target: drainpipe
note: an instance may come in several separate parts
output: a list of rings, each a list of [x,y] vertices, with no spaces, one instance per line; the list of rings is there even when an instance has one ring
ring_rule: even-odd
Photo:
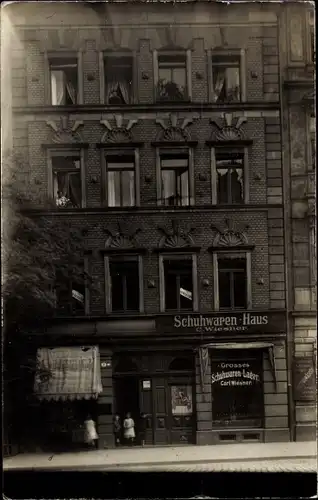
[[[286,345],[287,349],[286,355],[287,373],[288,416],[290,441],[295,441],[295,408],[293,395],[292,376],[292,368],[294,356],[294,331],[291,316],[290,318],[291,309],[290,305],[292,301],[290,296],[292,291],[289,286],[293,284],[289,278],[289,263],[291,264],[290,268],[292,269],[292,229],[289,223],[291,220],[290,213],[291,209],[290,202],[290,180],[289,169],[291,160],[290,135],[290,129],[289,116],[287,116],[286,122],[286,134],[283,125],[285,118],[284,113],[285,109],[284,105],[286,101],[286,109],[289,110],[287,99],[285,98],[283,85],[284,81],[284,65],[286,61],[282,56],[282,48],[284,48],[284,54],[287,54],[286,40],[287,36],[285,17],[286,10],[279,6],[280,11],[278,22],[279,30],[278,37],[280,50],[278,51],[279,63],[280,93],[280,121],[282,144],[282,171],[283,175],[282,190],[283,214],[284,236],[285,272],[286,329],[287,341]],[[287,140],[285,141],[285,135]]]

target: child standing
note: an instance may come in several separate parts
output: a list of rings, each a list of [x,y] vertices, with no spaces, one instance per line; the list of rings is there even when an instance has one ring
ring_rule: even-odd
[[[126,442],[127,440],[128,445],[132,446],[135,436],[135,428],[134,430],[135,425],[134,421],[131,417],[131,416],[130,412],[128,412],[125,419],[123,424],[124,428],[124,435]]]
[[[117,414],[116,414],[114,420],[113,425],[115,440],[115,444],[117,448],[120,444],[120,439],[121,427],[120,416]]]
[[[85,441],[89,447],[90,445],[96,449],[97,449],[98,445],[98,435],[96,429],[95,423],[91,416],[89,415],[88,415],[84,423],[85,429]]]

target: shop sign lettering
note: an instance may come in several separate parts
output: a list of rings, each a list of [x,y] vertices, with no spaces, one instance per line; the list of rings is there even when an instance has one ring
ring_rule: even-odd
[[[229,331],[244,331],[253,326],[261,326],[268,325],[269,321],[268,315],[257,315],[249,313],[241,313],[241,314],[221,316],[206,316],[202,315],[196,316],[180,316],[178,315],[174,316],[174,328],[188,328],[195,329],[196,332],[206,332]]]
[[[82,358],[72,359],[61,358],[59,359],[55,359],[51,361],[49,368],[53,371],[63,371],[67,370],[70,371],[74,371],[91,370],[93,361],[93,359]]]
[[[249,368],[249,363],[221,363],[220,367],[223,371],[215,372],[211,375],[211,380],[212,384],[216,383],[220,383],[221,386],[243,386],[241,385],[249,386],[255,383],[260,382],[260,376],[254,372],[245,368]],[[225,371],[224,372],[223,368],[243,368],[239,370],[236,369]],[[235,380],[228,380],[233,379]]]

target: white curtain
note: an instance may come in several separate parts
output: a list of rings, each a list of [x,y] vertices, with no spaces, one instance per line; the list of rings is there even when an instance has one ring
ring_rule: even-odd
[[[217,71],[217,75],[214,87],[215,100],[218,100],[222,92],[225,82],[225,70],[223,69],[218,68]]]
[[[67,81],[66,84],[67,91],[70,98],[73,104],[76,104],[76,90],[72,82],[71,81]]]
[[[162,170],[162,198],[164,202],[165,206],[171,204],[170,201],[174,203],[175,198],[176,194],[176,184],[175,171],[173,170]]]
[[[107,86],[107,92],[106,90],[107,98],[108,103],[111,97],[118,97],[123,99],[124,103],[128,104],[129,102],[129,83],[124,80],[120,80],[122,81],[110,82]]]
[[[184,206],[189,205],[189,178],[188,171],[184,172],[183,172],[180,177],[181,191],[180,196],[181,194],[181,204]]]
[[[65,72],[57,70],[53,70],[52,72],[51,70],[51,85],[52,101],[52,105],[60,105],[64,104],[65,98],[64,74],[64,73]]]
[[[238,101],[240,96],[239,97],[240,79],[239,68],[237,67],[233,67],[231,68],[227,68],[226,71],[226,96],[232,100]]]

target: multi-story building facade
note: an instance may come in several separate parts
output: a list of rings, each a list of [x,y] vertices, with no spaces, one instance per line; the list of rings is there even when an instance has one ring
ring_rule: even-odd
[[[129,2],[122,4],[33,4],[9,6],[11,23],[12,134],[14,150],[29,159],[31,180],[56,200],[56,210],[46,216],[60,217],[82,230],[86,265],[99,289],[89,290],[73,283],[67,291],[56,290],[60,316],[40,335],[34,335],[33,350],[45,364],[69,356],[63,368],[67,383],[60,385],[59,365],[55,365],[56,386],[36,387],[41,399],[77,399],[97,394],[95,413],[101,447],[113,445],[112,416],[130,411],[137,423],[141,412],[147,414],[147,444],[282,441],[313,438],[316,429],[314,371],[316,327],[315,235],[313,143],[310,134],[314,90],[310,17],[310,5],[252,3],[228,6],[209,3],[160,4]],[[87,360],[86,375],[90,388],[80,378],[78,350]],[[65,375],[72,364],[74,383]],[[77,401],[72,401],[72,412],[79,412]],[[51,402],[50,410],[67,404]]]

